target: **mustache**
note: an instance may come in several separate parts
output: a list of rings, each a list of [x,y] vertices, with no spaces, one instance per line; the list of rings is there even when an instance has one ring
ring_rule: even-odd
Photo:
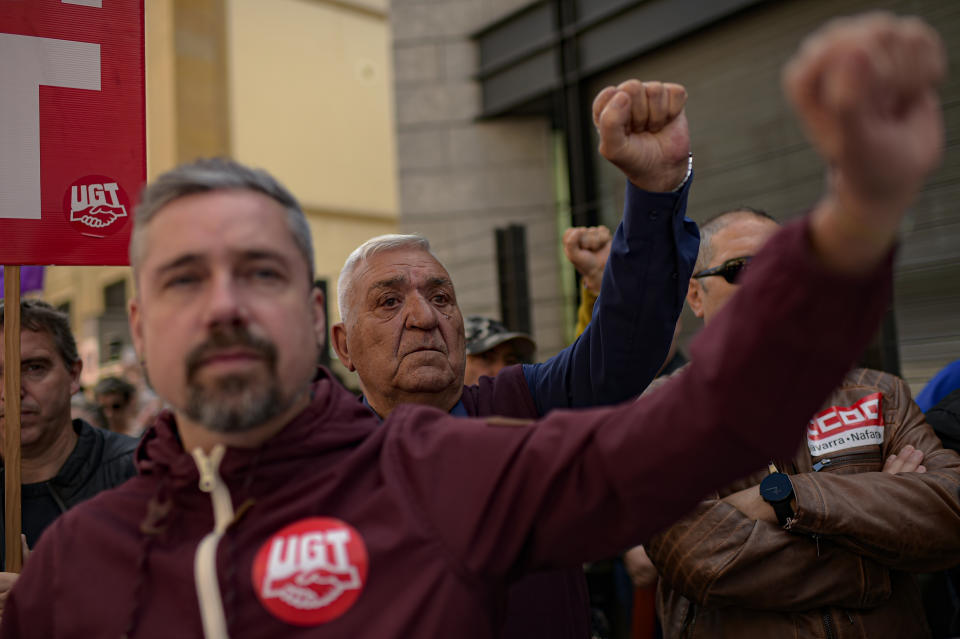
[[[191,379],[205,360],[216,355],[221,351],[231,348],[239,347],[257,354],[264,358],[271,368],[275,365],[277,354],[276,346],[268,340],[251,334],[244,326],[232,326],[214,329],[207,339],[189,352],[186,359],[187,378]]]
[[[32,414],[40,412],[40,406],[32,403],[27,403],[21,402],[20,413],[22,415],[26,413],[30,413]],[[4,402],[0,400],[0,418],[4,417],[6,413]]]

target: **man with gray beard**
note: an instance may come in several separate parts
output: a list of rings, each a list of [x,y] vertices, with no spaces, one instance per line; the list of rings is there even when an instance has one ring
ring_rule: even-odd
[[[253,335],[243,326],[212,326],[209,339],[199,345],[187,355],[186,363],[189,394],[184,412],[191,418],[203,424],[211,431],[225,433],[242,431],[262,422],[277,412],[282,402],[280,390],[276,381],[276,349],[270,341]],[[218,352],[229,348],[244,348],[261,357],[271,374],[263,384],[257,384],[246,376],[238,374],[227,374],[204,385],[200,380],[198,372],[209,358],[215,357]]]

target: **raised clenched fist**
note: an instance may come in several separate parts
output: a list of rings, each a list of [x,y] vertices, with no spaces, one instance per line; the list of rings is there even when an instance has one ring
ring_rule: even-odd
[[[601,155],[619,168],[635,186],[651,192],[666,192],[677,188],[686,176],[690,146],[689,130],[684,110],[687,97],[685,88],[677,84],[628,80],[615,87],[607,87],[598,94],[593,103],[593,119],[600,138],[599,150]]]
[[[603,226],[593,227],[572,227],[565,231],[562,240],[565,255],[580,274],[586,287],[595,294],[599,295],[601,287],[603,272],[610,253],[612,237],[608,228]]]
[[[841,214],[832,222],[846,234],[888,243],[895,237],[901,218],[928,176],[943,158],[944,126],[937,90],[946,70],[946,55],[940,38],[930,26],[915,18],[878,12],[834,20],[807,38],[783,71],[784,88],[812,143],[827,162],[830,171],[828,196]]]
[[[811,220],[814,245],[825,261],[850,272],[867,267],[894,242],[900,221],[931,171],[938,165],[943,155],[944,129],[937,88],[946,71],[946,54],[938,34],[920,19],[879,12],[834,20],[807,38],[783,72],[784,89],[815,148],[820,152],[829,166],[828,195]]]

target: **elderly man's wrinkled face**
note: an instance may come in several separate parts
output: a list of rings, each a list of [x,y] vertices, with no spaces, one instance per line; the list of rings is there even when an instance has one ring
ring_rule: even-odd
[[[738,218],[716,232],[711,239],[712,256],[706,268],[714,268],[733,258],[753,257],[780,227],[773,221],[748,214]],[[728,283],[723,276],[718,275],[696,279],[692,279],[688,290],[687,301],[694,314],[708,323],[740,287],[738,283]]]
[[[334,331],[335,346],[342,362],[351,370],[357,370],[365,394],[379,413],[377,396],[398,397],[452,393],[458,394],[462,389],[465,359],[465,341],[463,320],[449,274],[429,253],[418,249],[396,249],[378,252],[356,269],[349,299],[348,326],[338,325]]]
[[[306,393],[317,362],[316,324],[322,321],[322,296],[312,288],[306,263],[289,230],[283,208],[264,194],[238,189],[190,195],[176,200],[159,210],[150,223],[138,276],[138,296],[131,305],[131,328],[138,351],[145,360],[150,380],[157,393],[183,414],[212,431],[237,432],[248,430],[283,412]]]

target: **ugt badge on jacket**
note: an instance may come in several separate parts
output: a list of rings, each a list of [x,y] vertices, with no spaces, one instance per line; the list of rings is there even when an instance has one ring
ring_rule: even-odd
[[[272,614],[283,621],[294,625],[311,626],[331,621],[346,612],[360,596],[367,577],[368,557],[363,539],[353,527],[335,518],[313,517],[295,522],[271,536],[258,551],[253,564],[252,576],[254,589],[262,605]]]

